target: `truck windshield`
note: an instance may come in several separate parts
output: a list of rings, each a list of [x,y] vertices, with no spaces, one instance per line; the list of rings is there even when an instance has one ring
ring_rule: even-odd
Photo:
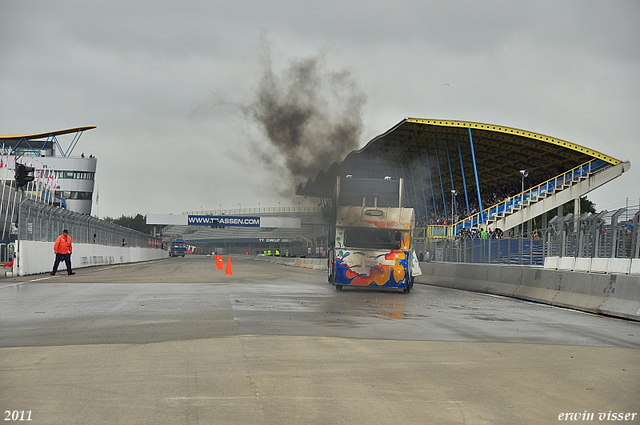
[[[396,230],[388,229],[366,228],[352,227],[354,228],[345,228],[343,244],[348,247],[357,248],[385,249],[396,250],[401,249],[401,244],[403,232]]]

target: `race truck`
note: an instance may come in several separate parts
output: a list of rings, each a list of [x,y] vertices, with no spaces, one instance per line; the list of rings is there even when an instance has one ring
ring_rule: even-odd
[[[182,238],[176,238],[172,240],[169,251],[169,256],[171,257],[175,257],[180,256],[185,257],[186,250],[187,248],[185,242]]]
[[[412,208],[402,207],[402,179],[398,180],[357,179],[349,178],[342,180],[338,176],[334,204],[334,222],[331,231],[329,251],[329,282],[334,284],[337,290],[341,290],[343,286],[352,286],[382,288],[400,288],[407,294],[413,286],[415,276],[422,274],[413,246],[413,234],[415,226],[415,214]]]

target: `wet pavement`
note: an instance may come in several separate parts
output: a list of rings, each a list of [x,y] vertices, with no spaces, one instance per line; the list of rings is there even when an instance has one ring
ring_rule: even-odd
[[[640,348],[640,324],[511,299],[417,284],[409,295],[397,291],[348,288],[340,292],[326,282],[325,272],[294,268],[242,259],[232,260],[234,276],[224,275],[207,257],[187,257],[134,265],[81,269],[73,276],[36,276],[0,281],[0,297],[3,307],[0,313],[0,347],[110,343],[143,343],[239,335],[293,335],[400,340],[530,343]]]
[[[0,279],[0,408],[32,411],[33,423],[144,424],[226,423],[230,424],[337,423],[415,423],[524,424],[555,423],[563,411],[636,413],[640,407],[640,323],[626,321],[499,297],[416,284],[411,294],[351,288],[338,291],[326,282],[326,273],[232,257],[233,275],[226,275],[207,257],[185,257],[138,264],[78,269],[76,276],[31,276]]]

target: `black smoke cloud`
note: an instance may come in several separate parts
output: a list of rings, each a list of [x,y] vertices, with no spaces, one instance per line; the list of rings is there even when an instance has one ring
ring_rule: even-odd
[[[347,70],[333,71],[325,69],[323,55],[300,59],[292,60],[287,68],[279,72],[274,71],[269,47],[265,42],[262,63],[262,72],[254,99],[244,110],[245,116],[257,125],[268,142],[266,146],[257,144],[256,151],[264,162],[271,168],[278,166],[282,168],[278,174],[282,193],[292,196],[298,183],[307,181],[309,177],[315,178],[319,171],[328,169],[333,162],[343,160],[347,153],[359,147],[362,130],[362,111],[366,98],[353,77]]]

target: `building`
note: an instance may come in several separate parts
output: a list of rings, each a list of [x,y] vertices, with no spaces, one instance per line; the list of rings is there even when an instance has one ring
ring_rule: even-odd
[[[170,215],[147,214],[147,224],[171,224],[162,228],[163,243],[167,244],[176,237],[184,239],[189,246],[193,247],[193,253],[244,254],[256,255],[270,253],[275,256],[278,251],[280,256],[313,257],[326,257],[327,235],[327,228],[320,209],[311,207],[281,207],[276,207],[192,212],[174,216]],[[224,217],[232,220],[243,219],[250,219],[260,223],[256,225],[224,225],[219,222],[211,225],[195,224],[186,224],[192,220],[196,221],[201,218],[211,223]]]
[[[34,168],[39,176],[51,176],[56,185],[52,189],[55,195],[54,203],[74,212],[91,215],[92,201],[94,196],[95,178],[97,159],[92,155],[79,154],[74,155],[74,151],[83,132],[97,127],[89,126],[42,133],[18,135],[0,135],[1,151],[3,166],[13,168],[16,160]],[[59,142],[58,137],[64,135],[73,135],[72,141],[65,147]]]

